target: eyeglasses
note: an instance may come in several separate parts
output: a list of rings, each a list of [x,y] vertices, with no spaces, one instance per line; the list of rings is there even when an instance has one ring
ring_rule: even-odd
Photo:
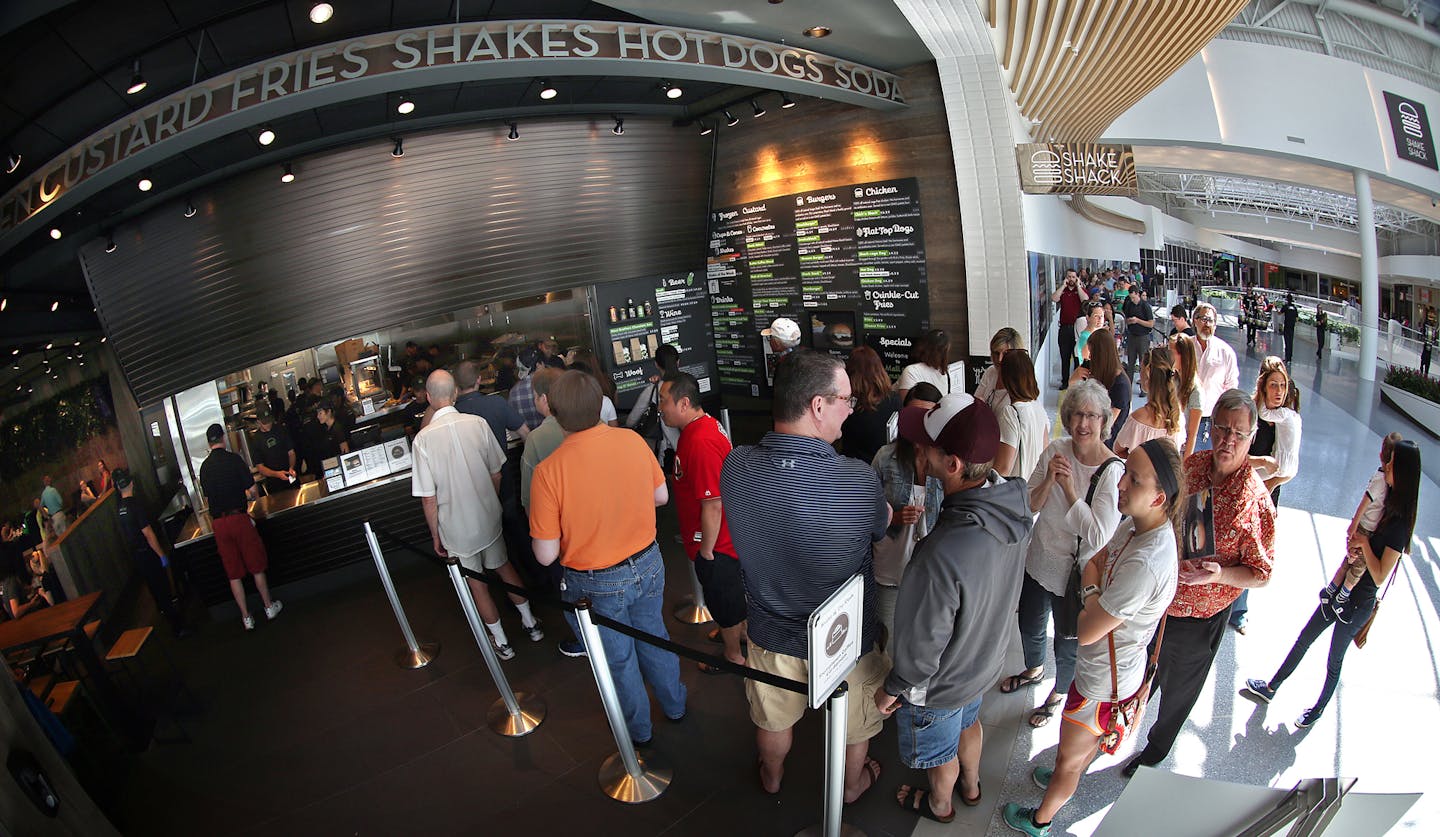
[[[1193,318],[1197,322],[1215,323],[1215,318],[1211,316],[1205,315],[1199,315]]]
[[[1254,430],[1241,430],[1217,424],[1212,424],[1211,427],[1212,434],[1217,442],[1218,441],[1231,437],[1238,439],[1243,439],[1248,438],[1253,434]]]
[[[849,408],[853,411],[858,403],[858,399],[852,395],[853,396],[842,396],[837,393],[824,396],[829,401],[840,400],[847,404]]]
[[[1072,419],[1082,421],[1086,421],[1102,423],[1105,417],[1103,414],[1088,412],[1076,412],[1072,414]]]

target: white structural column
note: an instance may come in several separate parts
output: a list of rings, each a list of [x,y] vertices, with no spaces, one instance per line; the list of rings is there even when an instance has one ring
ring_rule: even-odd
[[[1361,252],[1360,278],[1361,292],[1361,315],[1359,373],[1361,380],[1372,381],[1376,379],[1376,373],[1379,315],[1379,289],[1377,245],[1374,210],[1369,173],[1358,169],[1353,172],[1357,203],[1358,227]]]
[[[974,0],[895,0],[898,7],[935,57],[945,103],[957,181],[966,274],[966,297],[970,355],[988,355],[990,334],[1004,325],[1028,334],[1030,321],[1028,267],[1015,144],[1010,121],[1009,91],[1002,79],[989,28]]]

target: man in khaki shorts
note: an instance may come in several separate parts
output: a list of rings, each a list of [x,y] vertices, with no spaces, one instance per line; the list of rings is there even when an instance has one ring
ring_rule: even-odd
[[[456,384],[450,373],[440,369],[430,374],[425,383],[428,401],[436,409],[428,425],[416,435],[413,446],[412,495],[420,497],[436,555],[457,558],[463,567],[476,572],[493,571],[504,581],[515,586],[524,586],[508,558],[502,533],[502,509],[498,494],[505,454],[485,419],[455,410]],[[514,656],[487,585],[470,577],[466,580],[499,658],[508,660]],[[531,641],[540,641],[545,636],[525,597],[511,592],[510,597],[520,613],[523,625]]]
[[[869,740],[880,731],[884,719],[871,697],[889,672],[889,661],[875,645],[877,622],[871,544],[883,538],[892,515],[875,471],[862,461],[838,455],[832,445],[855,404],[843,363],[828,354],[796,349],[777,369],[774,404],[775,428],[756,445],[737,447],[727,456],[720,477],[728,526],[741,563],[748,609],[751,667],[803,682],[807,680],[806,623],[814,609],[858,572],[865,582],[861,649],[865,652],[847,679],[849,690],[844,801],[850,803],[879,781],[881,765],[867,755]],[[757,731],[761,784],[768,793],[778,792],[795,725],[805,713],[806,695],[746,680],[746,690]]]

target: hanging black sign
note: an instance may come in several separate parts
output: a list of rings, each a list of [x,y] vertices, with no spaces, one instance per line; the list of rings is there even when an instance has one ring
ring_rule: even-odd
[[[1437,164],[1434,139],[1424,105],[1390,92],[1383,92],[1391,124],[1397,156],[1433,169],[1440,170]]]
[[[601,340],[595,349],[605,370],[615,382],[617,389],[617,410],[628,410],[657,370],[653,360],[656,351],[661,344],[673,345],[680,353],[681,370],[695,376],[703,395],[714,389],[715,366],[711,347],[709,299],[703,281],[696,272],[690,272],[595,285],[596,319]]]

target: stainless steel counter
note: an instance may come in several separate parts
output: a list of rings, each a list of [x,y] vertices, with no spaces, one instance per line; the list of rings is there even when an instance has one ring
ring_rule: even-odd
[[[328,490],[323,480],[303,483],[294,488],[268,496],[262,496],[249,504],[248,511],[257,520],[271,519],[297,508],[317,506],[340,497],[354,495],[402,480],[411,480],[411,472],[407,470],[332,492]],[[177,548],[213,536],[212,522],[207,509],[193,513],[186,522],[175,542]]]

